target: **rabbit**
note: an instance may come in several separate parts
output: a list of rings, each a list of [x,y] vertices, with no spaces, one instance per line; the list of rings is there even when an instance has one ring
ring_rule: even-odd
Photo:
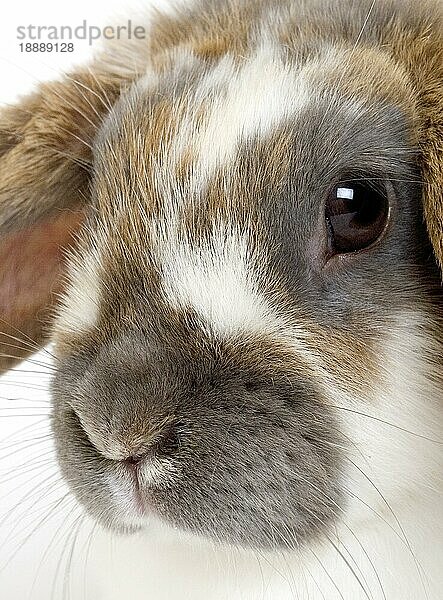
[[[87,515],[120,539],[119,569],[108,570],[96,556],[96,583],[104,598],[330,600],[437,600],[443,593],[442,423],[443,375],[443,6],[440,0],[195,0],[174,5],[164,12],[147,8],[148,38],[109,42],[85,65],[38,89],[0,112],[0,366],[4,372],[36,348],[51,342],[55,372],[51,385],[51,422],[60,472]]]

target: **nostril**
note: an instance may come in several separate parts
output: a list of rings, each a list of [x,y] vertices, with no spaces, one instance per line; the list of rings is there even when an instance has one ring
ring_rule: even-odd
[[[146,459],[152,459],[168,457],[175,454],[180,447],[177,428],[170,425],[161,432],[153,439],[142,447],[133,450],[131,454],[125,457],[122,462],[129,467],[134,468]]]
[[[143,455],[138,454],[140,455],[132,455],[126,458],[123,462],[127,465],[131,467],[134,467],[138,465],[143,459]]]
[[[168,456],[174,455],[179,450],[180,446],[180,439],[178,425],[177,423],[174,425],[170,425],[164,429],[160,437],[154,443],[151,448],[155,455],[163,457]]]

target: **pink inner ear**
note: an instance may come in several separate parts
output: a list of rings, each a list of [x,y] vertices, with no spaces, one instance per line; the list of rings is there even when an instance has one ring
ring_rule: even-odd
[[[84,213],[70,211],[21,231],[7,234],[0,241],[0,372],[10,367],[17,359],[25,356],[33,351],[28,345],[30,337],[39,346],[47,337],[51,308],[56,301],[56,293],[61,291],[63,283],[62,277],[64,270],[64,249],[73,244],[73,235],[83,219]],[[8,336],[24,339],[23,344]],[[11,355],[17,358],[12,358],[4,355]]]

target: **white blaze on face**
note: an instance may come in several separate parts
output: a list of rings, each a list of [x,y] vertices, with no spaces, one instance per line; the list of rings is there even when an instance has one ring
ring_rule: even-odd
[[[240,145],[256,137],[265,138],[273,132],[284,121],[293,116],[309,102],[309,86],[302,69],[298,70],[292,66],[284,63],[279,50],[273,43],[267,42],[258,48],[255,55],[239,66],[231,56],[227,55],[203,79],[199,85],[196,96],[202,100],[210,98],[208,112],[203,126],[191,142],[197,156],[192,188],[197,192],[204,191],[208,183],[219,168],[232,162]]]
[[[152,225],[154,250],[159,259],[165,296],[172,306],[194,309],[213,330],[225,334],[237,332],[275,332],[284,329],[284,321],[269,304],[260,291],[260,273],[255,273],[249,252],[247,234],[236,232],[236,223],[214,225],[212,233],[197,247],[192,246],[177,234],[180,211],[184,205],[194,203],[196,212],[201,197],[220,167],[225,167],[234,162],[239,146],[256,137],[265,139],[281,124],[301,110],[309,101],[309,86],[302,70],[285,63],[274,43],[267,41],[258,47],[253,55],[241,65],[230,55],[224,56],[198,83],[192,91],[188,106],[163,164],[159,166],[157,177],[164,199],[163,218]],[[165,170],[170,171],[185,149],[192,153],[193,163],[190,181],[185,194],[178,192]],[[204,116],[197,123],[196,115],[202,107]]]
[[[216,333],[227,335],[239,332],[262,332],[278,330],[282,325],[281,321],[259,291],[259,285],[252,266],[247,237],[227,227],[215,227],[210,237],[198,245],[191,246],[186,240],[170,237],[162,241],[157,237],[163,283],[163,291],[168,302],[176,309],[192,308],[201,317],[210,330]]]
[[[312,93],[311,81],[318,58],[298,67],[285,61],[281,50],[275,41],[264,39],[255,49],[250,56],[241,61],[230,54],[225,55],[198,80],[198,72],[206,67],[201,59],[188,47],[180,46],[171,51],[171,59],[174,66],[171,77],[182,81],[195,71],[197,79],[177,100],[176,110],[168,130],[173,136],[172,142],[161,147],[159,155],[150,159],[154,165],[152,176],[154,185],[162,196],[162,201],[170,214],[177,212],[184,201],[172,175],[184,156],[191,155],[193,161],[190,181],[186,183],[187,198],[197,198],[204,193],[219,168],[226,167],[235,160],[236,154],[240,146],[255,138],[266,138],[283,123],[300,113],[309,103]],[[137,84],[142,94],[156,90],[157,79],[148,72]]]

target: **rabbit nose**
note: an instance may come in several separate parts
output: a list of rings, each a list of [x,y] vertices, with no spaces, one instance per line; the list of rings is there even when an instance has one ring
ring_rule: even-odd
[[[145,424],[135,423],[131,426],[125,425],[116,429],[109,428],[108,424],[100,426],[95,419],[90,421],[72,407],[72,415],[94,449],[105,458],[117,461],[134,468],[141,463],[150,459],[169,457],[177,452],[179,445],[179,425],[171,419],[158,419],[158,422],[151,423],[149,427]]]

